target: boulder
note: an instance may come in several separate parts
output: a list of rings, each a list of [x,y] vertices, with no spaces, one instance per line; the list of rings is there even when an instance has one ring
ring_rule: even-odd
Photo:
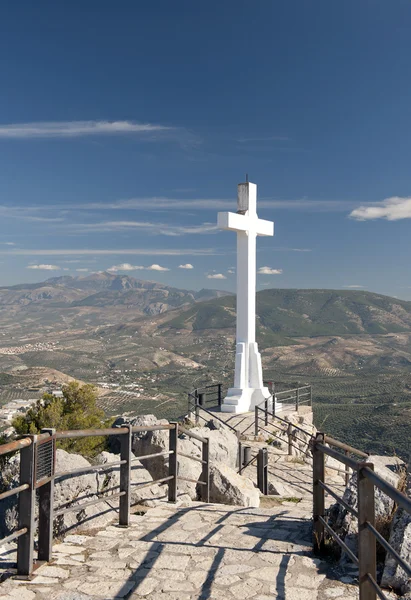
[[[395,511],[391,526],[389,541],[390,544],[407,564],[411,564],[411,514],[399,507]],[[396,590],[402,591],[402,593],[411,592],[411,586],[409,582],[409,577],[401,567],[397,563],[391,554],[387,553],[381,583],[382,587],[392,588]],[[407,494],[410,498],[411,486],[410,476],[408,477],[407,486]]]
[[[329,523],[333,529],[354,553],[357,553],[358,520],[341,505],[337,503],[330,507],[328,511],[329,519]],[[400,470],[404,463],[397,457],[370,455],[366,462],[374,463],[374,469],[376,473],[395,487],[397,487],[401,477]],[[392,514],[394,507],[394,502],[378,488],[375,488],[375,512],[376,520],[389,518]],[[353,473],[343,495],[343,500],[353,508],[358,511],[357,474]],[[342,558],[342,562],[346,562],[347,558],[343,553]]]
[[[210,466],[210,502],[247,507],[259,507],[260,501],[260,495],[259,491],[254,485],[250,479],[239,474],[233,469],[223,463],[215,463]]]
[[[168,501],[168,485],[154,484],[148,486],[143,485],[153,480],[152,476],[144,467],[139,460],[133,460],[131,472],[131,506],[136,505],[154,506],[161,501]],[[104,490],[114,488],[120,485],[120,467],[113,467],[112,470],[97,473],[99,487],[99,491],[103,492]],[[119,456],[109,452],[102,452],[97,456],[95,460],[97,464],[106,465],[119,460]]]
[[[188,494],[192,500],[199,499],[196,482],[201,478],[202,467],[200,463],[181,455],[183,454],[201,459],[202,443],[183,433],[179,436],[178,445],[178,465],[178,473],[180,477],[193,480],[195,483],[182,480],[178,481],[178,495]],[[235,434],[224,425],[219,423],[216,429],[217,420],[212,419],[211,427],[196,427],[189,430],[194,433],[210,440],[210,463],[220,462],[232,467],[236,467],[238,455],[238,440]],[[133,434],[132,450],[136,457],[144,455],[167,451],[169,447],[169,430],[162,431],[150,431]],[[143,464],[154,480],[168,476],[168,456],[155,457],[157,458],[143,460]],[[157,420],[154,415],[146,415],[141,417],[133,418],[127,421],[123,418],[117,420],[114,425],[121,425],[127,422],[134,426],[162,424],[168,424],[167,420]]]

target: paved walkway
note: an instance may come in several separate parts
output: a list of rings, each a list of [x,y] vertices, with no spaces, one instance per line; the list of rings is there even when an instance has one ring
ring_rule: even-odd
[[[127,598],[157,600],[276,600],[328,600],[332,598],[356,600],[358,595],[356,586],[336,580],[327,564],[311,557],[311,503],[303,499],[300,503],[282,502],[268,508],[243,508],[212,504],[196,503],[186,508],[175,508],[169,504],[148,510],[144,515],[133,515],[131,526],[126,530],[113,525],[92,534],[67,536],[63,542],[54,546],[54,563],[40,567],[30,583],[9,579],[0,584],[0,600],[74,600]]]

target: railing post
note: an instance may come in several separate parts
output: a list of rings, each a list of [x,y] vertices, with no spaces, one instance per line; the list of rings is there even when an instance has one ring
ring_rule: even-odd
[[[191,393],[188,393],[188,406],[187,415],[189,420],[191,420],[191,416],[192,412],[191,407],[192,409],[191,400]]]
[[[218,406],[220,406],[221,408],[222,402],[222,384],[218,384]]]
[[[274,387],[273,385],[272,392],[272,415],[274,420],[276,415],[275,409],[276,411],[276,399],[275,394]]]
[[[120,436],[120,459],[127,462],[124,464],[120,465],[120,492],[125,492],[124,496],[120,496],[119,503],[119,525],[125,527],[129,527],[130,515],[130,495],[131,469],[132,447],[132,426],[128,424],[123,426],[128,428],[128,433]]]
[[[264,407],[265,415],[265,426],[268,426],[268,399],[265,399]]]
[[[267,448],[261,448],[258,453],[257,460],[257,486],[264,495],[267,495],[268,491],[268,480],[267,475],[268,457]]]
[[[345,465],[345,483],[346,487],[348,486],[350,477],[350,473],[348,465]],[[345,455],[348,456],[349,456],[349,454],[348,450],[345,450]]]
[[[54,516],[54,483],[55,461],[55,440],[53,440],[52,477],[49,482],[38,488],[39,499],[38,532],[38,560],[43,561],[50,562],[52,555]],[[49,428],[43,428],[40,433],[47,433],[52,437],[55,433],[55,429]]]
[[[255,409],[255,436],[257,437],[259,433],[258,421],[259,417],[258,412],[258,406],[256,406]]]
[[[202,444],[202,458],[203,462],[201,480],[207,484],[205,485],[200,485],[201,489],[200,492],[202,501],[209,503],[209,439],[206,439]]]
[[[169,476],[173,478],[168,482],[168,502],[177,502],[177,483],[178,455],[178,422],[169,422],[173,427],[169,431],[169,450],[171,453],[169,456]]]
[[[240,440],[238,440],[238,454],[237,458],[238,464],[238,473],[240,474],[242,473],[243,461],[243,452],[244,452],[242,444]]]
[[[297,386],[296,393],[296,404],[295,409],[297,413],[299,409],[299,389]]]
[[[27,532],[18,538],[17,563],[17,574],[23,576],[28,576],[32,573],[33,567],[35,509],[35,494],[34,469],[37,435],[30,435],[32,442],[30,446],[20,449],[20,485],[28,484],[29,488],[19,493],[19,504],[18,529],[27,528]]]
[[[292,447],[293,449],[292,440],[292,425],[290,422],[287,427],[288,446],[288,455],[291,456],[292,456]]]
[[[321,552],[324,548],[324,527],[319,519],[320,515],[324,519],[325,511],[325,498],[324,489],[321,487],[319,482],[324,482],[325,474],[325,457],[323,452],[317,448],[317,444],[324,444],[324,433],[318,433],[313,441],[313,542],[314,552]]]
[[[198,403],[199,398],[196,397],[195,412],[195,423],[198,427],[199,424],[200,414],[200,407]]]
[[[372,532],[367,527],[367,522],[375,527],[375,506],[374,485],[366,476],[362,471],[365,466],[374,471],[374,465],[370,463],[364,463],[358,470],[358,547],[360,600],[376,600],[376,593],[374,588],[368,578],[368,572],[376,581],[376,540]]]

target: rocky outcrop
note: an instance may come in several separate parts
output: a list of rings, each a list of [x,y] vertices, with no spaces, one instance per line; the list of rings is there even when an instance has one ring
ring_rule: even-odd
[[[239,474],[233,469],[222,463],[210,465],[210,502],[220,503],[248,507],[259,507],[260,501],[260,495],[259,491],[254,485],[250,479]]]
[[[397,508],[392,521],[389,542],[394,549],[407,564],[411,564],[411,515],[402,508]],[[394,559],[391,554],[387,553],[381,583],[382,587],[391,588],[411,595],[411,587],[410,578]],[[407,495],[410,496],[411,490],[411,484],[410,477],[408,477],[407,486]]]
[[[119,500],[109,500],[108,495],[118,492],[119,480],[119,466],[112,469],[98,472],[85,473],[78,475],[68,475],[55,480],[54,505],[55,510],[79,506],[78,510],[62,514],[56,517],[54,527],[57,536],[77,527],[87,529],[104,526],[113,519],[114,515],[112,509],[117,509]],[[152,505],[167,498],[167,486],[156,485],[141,487],[141,485],[153,480],[150,474],[139,461],[134,461],[132,471],[132,484],[131,503]],[[18,520],[17,495],[2,501],[2,509],[4,516],[0,521],[0,537],[5,537],[16,528]],[[90,462],[80,455],[74,454],[58,449],[56,453],[56,473],[64,473],[89,466]],[[8,465],[0,472],[0,491],[19,486],[19,472],[20,456],[12,457]],[[118,456],[104,451],[96,459],[97,464],[107,464],[118,461]],[[80,504],[99,499],[102,498],[101,503],[83,508]]]
[[[194,433],[210,440],[210,464],[222,463],[234,469],[237,465],[238,455],[238,439],[227,427],[213,419],[203,427],[196,427],[189,430]],[[202,443],[181,432],[178,442],[178,475],[183,478],[197,481],[201,478],[202,467],[200,463],[187,457],[201,458]],[[135,456],[139,456],[167,451],[169,447],[169,430],[162,431],[150,431],[133,434],[132,449]],[[144,460],[143,465],[150,473],[154,480],[168,476],[168,456],[162,456],[151,459]],[[114,425],[119,426],[127,422],[134,426],[139,426],[159,424],[168,424],[167,420],[157,420],[153,414],[135,418],[127,421],[123,418],[117,420]],[[196,483],[186,481],[182,479],[178,482],[178,494],[188,494],[192,500],[198,499],[198,492]]]
[[[337,503],[330,507],[328,513],[330,526],[337,532],[339,536],[356,555],[357,552],[358,520],[341,505]],[[374,471],[393,486],[397,488],[401,477],[400,470],[404,463],[396,457],[374,455],[370,455],[366,462],[374,463]],[[389,518],[392,514],[394,507],[394,503],[390,497],[383,493],[377,486],[375,489],[375,512],[376,522]],[[343,495],[343,500],[350,506],[358,511],[358,489],[357,474],[353,473]],[[343,553],[342,562],[345,562],[346,558]]]

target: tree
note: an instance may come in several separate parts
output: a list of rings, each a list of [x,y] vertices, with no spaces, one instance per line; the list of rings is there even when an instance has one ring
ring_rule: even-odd
[[[44,394],[40,400],[23,415],[18,416],[14,419],[12,424],[17,434],[21,435],[38,433],[44,428],[53,428],[60,430],[99,429],[110,425],[110,421],[105,418],[105,413],[97,407],[97,395],[96,388],[89,384],[81,385],[74,381],[63,387],[63,397],[59,398],[49,394]],[[95,437],[77,438],[58,441],[58,447],[87,456],[93,456],[106,448],[106,439],[100,435]]]

